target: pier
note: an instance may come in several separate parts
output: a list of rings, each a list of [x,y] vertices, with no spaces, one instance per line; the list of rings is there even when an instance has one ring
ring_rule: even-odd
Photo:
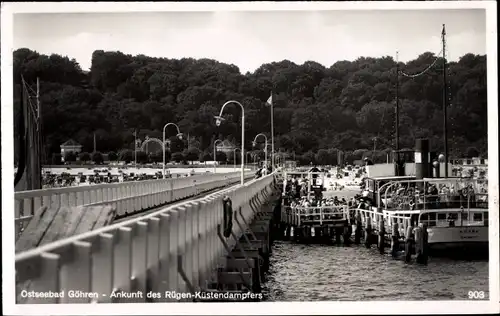
[[[167,179],[21,192],[16,193],[16,294],[18,303],[90,303],[197,301],[262,301],[262,288],[269,266],[273,240],[280,239],[295,243],[358,245],[368,248],[375,246],[381,254],[409,262],[413,260],[420,264],[427,264],[432,243],[441,244],[473,241],[487,245],[488,220],[487,181],[437,178],[387,177],[365,179],[368,198],[360,197],[361,189],[332,189],[331,180],[336,181],[329,172],[286,172],[278,168],[271,174],[256,178],[253,172],[246,173],[244,185],[240,183],[241,173],[212,174],[173,179]],[[435,193],[428,188],[452,188],[457,192]],[[349,202],[337,200],[343,193],[353,197]],[[301,178],[303,190],[298,190],[293,179]],[[45,293],[49,296],[31,296],[26,293]]]
[[[204,174],[181,178],[171,178],[156,180],[139,181],[108,184],[101,184],[88,186],[70,187],[15,192],[15,214],[16,236],[23,230],[39,209],[43,206],[54,209],[61,207],[94,206],[106,204],[111,204],[115,209],[118,217],[136,213],[183,199],[232,184],[237,183],[240,178],[240,172]],[[254,177],[254,172],[247,171],[246,179]]]
[[[52,208],[62,206],[88,206],[112,208],[118,213],[137,212],[190,196],[194,198],[155,210],[128,220],[124,220],[80,234],[58,240],[16,254],[16,294],[18,303],[82,303],[191,301],[215,300],[226,301],[259,300],[263,274],[268,268],[275,214],[279,212],[281,191],[278,185],[279,174],[275,172],[268,175],[197,197],[203,191],[223,187],[239,180],[240,174],[197,176],[180,179],[155,180],[131,183],[109,184],[79,188],[70,188],[25,192],[16,193],[16,212],[22,205],[29,214],[19,212],[15,224],[29,222],[28,216],[36,216],[36,207],[41,205]],[[26,293],[46,293],[41,296],[31,296]]]

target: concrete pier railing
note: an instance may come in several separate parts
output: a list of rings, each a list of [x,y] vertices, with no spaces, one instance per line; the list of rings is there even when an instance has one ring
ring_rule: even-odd
[[[255,213],[255,202],[264,200],[275,188],[275,175],[274,173],[244,184],[216,192],[205,197],[171,206],[150,214],[106,227],[30,250],[16,255],[16,279],[18,303],[52,303],[127,302],[168,301],[163,292],[168,291],[183,293],[206,289],[219,261],[224,254],[225,249],[221,239],[221,227],[225,226],[224,205],[223,198],[228,197],[232,200],[233,219],[239,224],[233,226],[234,236],[242,236],[245,223],[250,223]],[[134,297],[119,298],[121,291],[125,293],[143,293]],[[29,293],[52,293],[42,297],[30,296]],[[235,244],[234,238],[226,238],[227,244]],[[147,293],[162,293],[161,295],[147,297]]]
[[[118,216],[137,212],[142,210],[172,202],[239,181],[240,177],[239,172],[216,174],[204,174],[181,178],[175,178],[155,180],[139,181],[60,188],[15,192],[15,213],[16,235],[26,227],[27,223],[43,205],[49,208],[99,205],[105,203],[114,205]],[[254,177],[254,172],[246,171],[246,177]]]

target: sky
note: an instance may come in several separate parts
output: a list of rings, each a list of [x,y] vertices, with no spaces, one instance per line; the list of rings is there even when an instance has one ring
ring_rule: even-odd
[[[237,65],[242,73],[252,72],[264,63],[287,59],[299,64],[309,60],[316,61],[328,67],[340,60],[354,60],[361,56],[368,57],[395,56],[399,51],[399,60],[404,62],[414,59],[423,52],[430,51],[438,54],[441,49],[441,26],[446,23],[448,59],[455,61],[466,53],[486,54],[486,37],[485,10],[479,9],[450,10],[421,10],[319,11],[189,12],[169,12],[30,14],[16,14],[14,18],[14,49],[26,47],[44,54],[56,53],[76,59],[84,70],[89,70],[91,63],[91,56],[94,50],[117,51],[133,55],[142,54],[154,57],[179,58],[210,58]]]

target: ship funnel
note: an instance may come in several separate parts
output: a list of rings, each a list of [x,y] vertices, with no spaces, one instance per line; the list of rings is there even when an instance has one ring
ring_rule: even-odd
[[[415,174],[417,180],[425,178],[432,174],[432,168],[430,164],[429,139],[417,139],[415,146]]]

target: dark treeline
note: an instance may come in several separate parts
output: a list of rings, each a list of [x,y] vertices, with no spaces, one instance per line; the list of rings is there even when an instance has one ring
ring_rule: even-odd
[[[161,138],[163,125],[168,122],[177,123],[184,134],[189,134],[191,148],[207,158],[211,155],[213,141],[218,138],[230,140],[238,144],[240,140],[240,108],[230,105],[224,115],[227,120],[217,128],[214,119],[223,103],[229,100],[238,100],[245,106],[247,150],[252,150],[252,140],[257,133],[270,133],[270,109],[265,104],[272,90],[275,113],[275,148],[290,153],[294,152],[297,158],[307,163],[314,160],[322,163],[336,161],[335,151],[342,150],[353,159],[368,154],[377,157],[385,157],[386,152],[395,148],[395,129],[396,62],[392,57],[374,58],[360,58],[354,61],[339,61],[328,68],[310,60],[301,66],[287,60],[262,65],[253,73],[241,74],[238,67],[207,59],[171,59],[128,55],[118,52],[95,51],[92,56],[92,65],[89,72],[83,71],[75,60],[57,55],[46,56],[25,48],[14,51],[14,82],[19,87],[21,75],[34,87],[35,78],[40,77],[44,145],[47,158],[60,151],[59,145],[71,138],[83,145],[83,151],[92,152],[95,132],[99,151],[105,153],[133,149],[135,128],[142,140],[145,136]],[[468,54],[448,64],[449,96],[448,120],[450,157],[487,155],[487,121],[486,56]],[[433,151],[443,151],[443,99],[442,60],[438,61],[426,74],[415,78],[400,76],[400,148],[413,148],[416,137],[430,138]],[[437,58],[434,54],[425,52],[415,60],[398,65],[401,70],[409,74],[421,72]],[[186,142],[172,145],[172,154],[186,149]],[[15,92],[15,110],[20,106],[20,94]],[[175,130],[167,128],[168,136],[175,136]]]

